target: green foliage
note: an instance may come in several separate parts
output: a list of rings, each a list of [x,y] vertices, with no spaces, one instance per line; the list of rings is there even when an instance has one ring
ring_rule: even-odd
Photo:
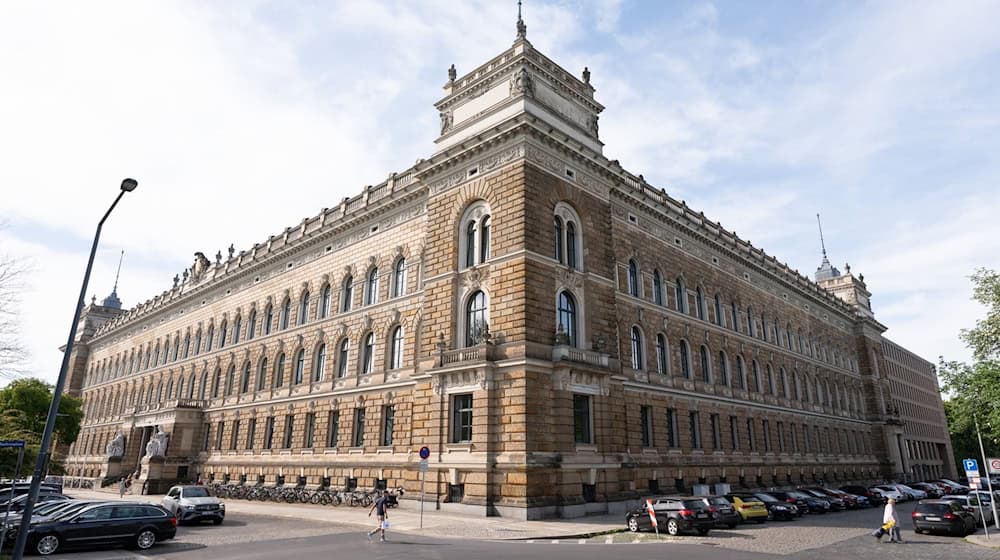
[[[973,351],[974,359],[979,360],[1000,360],[1000,275],[995,271],[987,269],[979,269],[971,278],[974,284],[973,299],[984,305],[987,309],[986,318],[978,321],[975,328],[962,330],[962,338]]]
[[[22,473],[32,469],[36,460],[49,409],[52,399],[52,387],[40,380],[32,378],[15,380],[0,391],[0,439],[25,440],[27,445]],[[60,399],[59,414],[56,420],[54,438],[57,443],[67,445],[74,442],[79,433],[83,414],[81,400],[64,394]],[[7,450],[0,454],[0,475],[8,476],[13,473],[16,461],[16,451]],[[61,472],[61,465],[53,461],[49,468],[51,472]]]
[[[980,449],[976,434],[972,411],[966,408],[970,401],[953,399],[943,402],[953,448],[955,464],[960,465],[963,458],[980,458]],[[1000,443],[995,438],[990,438],[988,433],[983,431],[983,444],[987,457],[995,457],[1000,456]],[[982,426],[984,431],[987,426]]]

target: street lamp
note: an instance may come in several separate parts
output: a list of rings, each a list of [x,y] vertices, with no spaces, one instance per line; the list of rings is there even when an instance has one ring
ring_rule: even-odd
[[[125,193],[134,191],[137,187],[137,181],[131,178],[127,178],[122,181],[119,194],[101,219],[97,226],[85,274],[70,329],[58,378],[55,386],[34,472],[32,478],[28,497],[26,501],[13,553],[13,560],[22,560],[34,504],[38,497],[41,482],[47,469],[51,453],[52,436],[64,386],[70,357],[73,347],[80,315],[85,302],[85,296],[103,224]]]

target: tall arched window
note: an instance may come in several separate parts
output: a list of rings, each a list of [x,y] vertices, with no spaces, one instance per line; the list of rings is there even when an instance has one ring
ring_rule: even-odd
[[[638,265],[634,259],[629,259],[628,264],[627,281],[629,294],[635,297],[639,297],[640,289],[639,274]]]
[[[573,221],[568,221],[566,224],[566,258],[568,266],[573,269],[577,269],[577,240],[576,227]]]
[[[789,392],[788,380],[786,372],[782,366],[779,370],[779,378],[780,384],[781,394],[785,399],[789,398]]]
[[[662,333],[658,333],[656,337],[656,350],[657,372],[662,375],[667,375],[669,371],[669,359],[668,348],[666,338]]]
[[[767,380],[767,389],[770,394],[777,396],[777,392],[773,370],[771,364],[767,364],[766,368]]]
[[[180,359],[180,339],[179,335],[175,337],[174,341],[173,356],[173,360],[177,361],[176,360]],[[115,366],[121,366],[121,363],[119,363]]]
[[[304,378],[304,349],[299,349],[296,354],[294,364],[293,383],[298,384],[302,383]]]
[[[752,360],[751,364],[752,378],[752,386],[755,391],[759,393],[763,393],[762,382],[758,364],[756,360]]]
[[[343,377],[347,375],[348,369],[350,342],[348,338],[344,338],[339,345],[338,358],[338,377]]]
[[[285,364],[286,358],[284,353],[280,353],[276,359],[274,371],[274,387],[278,388],[283,386],[284,382]]]
[[[214,325],[210,325],[207,332],[206,344],[205,347],[207,351],[211,351],[213,347],[214,337]],[[148,353],[147,356],[148,359]]]
[[[687,341],[682,339],[679,345],[680,355],[681,373],[684,378],[691,378],[690,350]]]
[[[256,390],[259,391],[263,390],[266,386],[266,374],[268,361],[266,356],[261,358],[258,369],[257,381],[256,386]]]
[[[577,319],[576,304],[572,295],[568,291],[563,291],[559,294],[558,303],[558,330],[562,331],[566,338],[566,343],[570,346],[576,347],[578,338],[577,329]]]
[[[208,384],[208,375],[207,368],[203,370],[199,386],[199,399],[204,400],[206,396]]]
[[[563,222],[559,216],[555,216],[553,224],[554,234],[554,257],[560,264],[564,264],[563,239],[564,237]]]
[[[761,315],[761,336],[763,341],[768,342],[768,326],[766,316],[763,312]]]
[[[741,355],[737,355],[736,361],[737,369],[737,379],[740,390],[747,390],[747,381],[746,376],[745,365],[744,360]]]
[[[365,305],[372,305],[378,303],[379,297],[379,281],[378,268],[374,266],[368,274],[365,298],[366,298]]]
[[[470,267],[476,265],[476,239],[477,223],[471,220],[466,226],[466,243],[465,266]]]
[[[482,337],[488,330],[488,309],[486,295],[481,291],[477,291],[470,297],[466,306],[466,315],[465,319],[466,333],[465,342],[466,346],[473,346],[478,344],[482,341]]]
[[[236,368],[235,364],[231,364],[227,374],[226,381],[225,393],[227,397],[232,396],[236,388]]]
[[[310,296],[310,292],[307,290],[303,292],[300,301],[297,325],[302,325],[307,323],[309,318],[309,310],[311,297]]]
[[[747,327],[748,325],[747,333],[752,337],[756,337],[756,331],[755,322],[753,316],[752,307],[748,306],[746,311],[747,319]]]
[[[660,306],[664,305],[663,296],[662,278],[658,270],[654,268],[652,280],[653,298],[655,304]]]
[[[720,295],[716,294],[714,298],[715,310],[715,323],[720,326],[724,326],[723,304]]]
[[[718,358],[719,366],[719,373],[722,384],[726,386],[731,386],[731,381],[727,356],[724,351],[720,350]]]
[[[687,310],[687,293],[683,279],[679,278],[676,281],[675,295],[676,299],[676,308],[678,312],[685,313]]]
[[[279,318],[280,324],[280,330],[284,330],[288,328],[290,324],[291,306],[291,300],[288,298],[286,298],[282,305],[281,313]]]
[[[255,337],[256,333],[256,310],[252,309],[248,315],[247,334],[247,339],[252,341]]]
[[[737,305],[734,301],[731,305],[731,327],[735,332],[740,332],[739,310]]]
[[[262,327],[262,331],[264,335],[270,335],[272,331],[274,319],[273,316],[273,306],[269,303],[266,307],[264,317],[264,321]]]
[[[362,356],[362,374],[367,374],[373,372],[374,358],[374,334],[370,332],[365,336],[362,348],[363,353]]]
[[[322,289],[321,292],[318,310],[318,319],[325,319],[329,315],[332,292],[332,288],[329,284],[325,284]]]
[[[642,334],[638,326],[633,326],[631,330],[631,342],[632,368],[640,371],[645,369],[643,351]]]
[[[460,264],[462,268],[474,266],[488,260],[490,255],[490,219],[489,208],[482,200],[471,205],[463,215],[461,224],[460,249],[461,260]]]
[[[491,220],[489,215],[483,217],[480,223],[480,243],[479,248],[480,262],[485,262],[490,258],[491,228]]]
[[[404,258],[400,258],[396,263],[394,268],[393,283],[393,297],[399,297],[405,295],[406,289],[407,273],[406,262]]]
[[[326,349],[326,345],[321,343],[317,350],[313,364],[313,369],[312,382],[318,382],[323,380],[325,375]]]
[[[244,366],[244,368],[241,383],[241,393],[249,393],[251,386],[251,365],[250,361],[247,361]]]
[[[217,398],[220,393],[220,386],[222,382],[221,375],[222,377],[221,368],[217,368],[214,375],[213,379],[212,388],[212,398]]]
[[[186,398],[191,399],[195,398],[194,397],[195,384],[196,380],[193,370],[188,379],[187,388],[187,393]]]
[[[700,362],[702,370],[702,381],[708,384],[712,383],[712,378],[710,360],[710,354],[708,348],[704,345],[700,345]]]
[[[242,325],[242,319],[240,315],[237,315],[234,321],[233,331],[232,338],[232,342],[234,345],[239,343],[240,339],[240,333]]]
[[[403,367],[404,334],[402,326],[397,325],[392,331],[390,337],[390,343],[389,366],[389,370],[399,369]]]
[[[342,284],[341,303],[341,312],[348,312],[352,310],[353,296],[353,276],[349,275],[344,279]]]
[[[704,296],[704,292],[700,286],[696,288],[696,294],[697,316],[700,320],[706,320],[706,313],[707,313]]]
[[[226,344],[227,340],[228,330],[228,322],[224,320],[221,325],[219,333],[219,341],[218,348],[224,348]]]
[[[172,396],[173,390],[173,380],[172,378],[168,380],[166,391],[166,394],[169,399]],[[123,405],[125,404],[123,400]]]

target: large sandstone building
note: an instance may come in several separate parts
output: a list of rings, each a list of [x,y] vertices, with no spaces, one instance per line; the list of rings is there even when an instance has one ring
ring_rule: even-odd
[[[428,498],[441,507],[526,518],[569,516],[613,509],[646,492],[691,491],[696,484],[729,484],[733,488],[955,474],[933,366],[882,337],[863,277],[837,271],[825,259],[813,282],[605,156],[598,132],[599,105],[586,68],[579,79],[531,46],[520,19],[512,47],[461,77],[452,69],[437,107],[442,124],[433,155],[249,249],[197,260],[170,289],[126,311],[115,296],[86,308],[72,363],[70,391],[85,398],[84,428],[66,460],[71,475],[109,478],[137,470],[152,488],[192,478],[245,484],[419,488],[418,448],[429,446]]]

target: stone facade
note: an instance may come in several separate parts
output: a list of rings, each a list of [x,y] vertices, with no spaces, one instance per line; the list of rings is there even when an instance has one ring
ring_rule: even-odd
[[[135,471],[149,475],[148,439],[161,430],[170,436],[155,475],[161,482],[196,479],[247,483],[403,487],[416,496],[420,446],[432,448],[426,495],[440,507],[524,518],[571,516],[620,508],[645,492],[691,490],[700,483],[752,487],[907,476],[917,452],[941,474],[951,474],[943,414],[932,370],[882,336],[862,279],[836,273],[814,283],[602,155],[593,86],[570,75],[520,36],[509,50],[464,76],[450,76],[441,102],[442,124],[436,154],[246,251],[209,259],[200,253],[171,289],[125,312],[113,305],[87,307],[69,387],[85,399],[85,424],[66,461],[72,475],[109,477]],[[110,457],[106,445],[119,432],[125,439],[124,454]],[[920,382],[899,380],[911,366],[920,370]],[[900,403],[920,404],[919,417]]]

